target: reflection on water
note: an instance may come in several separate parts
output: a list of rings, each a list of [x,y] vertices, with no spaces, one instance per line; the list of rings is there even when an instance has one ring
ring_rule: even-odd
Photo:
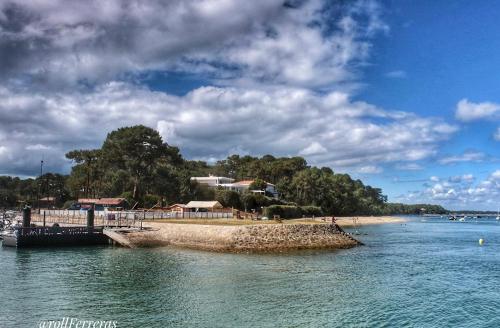
[[[88,320],[117,320],[119,327],[251,327],[364,326],[368,327],[407,326],[500,327],[500,296],[497,290],[500,279],[500,224],[494,220],[461,223],[438,219],[415,219],[408,223],[360,228],[360,237],[366,246],[337,251],[305,251],[273,255],[225,254],[166,248],[133,250],[109,247],[99,247],[17,250],[6,248],[0,249],[0,327],[35,327],[39,321],[72,317]],[[478,245],[479,237],[487,240],[483,248]]]

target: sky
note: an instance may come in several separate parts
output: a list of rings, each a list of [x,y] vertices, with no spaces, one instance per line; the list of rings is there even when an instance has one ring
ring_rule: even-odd
[[[392,202],[440,204],[450,209],[497,210],[500,206],[500,92],[500,45],[498,12],[500,4],[492,1],[384,1],[260,0],[246,1],[218,0],[124,1],[2,0],[0,4],[0,175],[37,176],[42,157],[46,171],[68,173],[72,164],[63,156],[68,150],[98,148],[110,131],[119,127],[143,124],[158,130],[166,142],[179,147],[185,158],[213,162],[233,154],[247,155],[304,156],[311,165],[331,167],[335,172],[348,173],[368,184],[382,188]]]

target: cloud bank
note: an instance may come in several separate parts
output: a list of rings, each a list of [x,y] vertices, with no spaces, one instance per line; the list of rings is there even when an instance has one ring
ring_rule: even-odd
[[[370,174],[382,172],[384,164],[395,163],[401,168],[418,169],[417,161],[435,156],[442,142],[450,138],[458,128],[437,118],[423,117],[407,112],[386,110],[361,101],[353,101],[353,88],[358,82],[363,67],[368,64],[373,36],[389,30],[381,18],[383,11],[376,1],[364,0],[350,2],[261,0],[249,1],[214,0],[130,1],[29,1],[7,0],[0,4],[0,174],[35,175],[42,155],[49,170],[67,172],[69,165],[63,154],[71,149],[99,147],[108,132],[122,126],[142,124],[158,129],[168,143],[179,146],[186,157],[210,160],[219,159],[232,153],[262,155],[267,153],[305,156],[311,164],[331,166],[335,169]],[[159,72],[168,76],[173,73],[191,74],[206,83],[182,96],[152,90],[145,85],[144,78]]]

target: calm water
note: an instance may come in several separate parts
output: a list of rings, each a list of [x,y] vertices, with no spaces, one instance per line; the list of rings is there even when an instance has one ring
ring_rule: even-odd
[[[0,327],[37,327],[40,320],[56,320],[68,317],[90,320],[117,320],[119,327],[390,327],[500,327],[500,224],[493,219],[476,222],[450,222],[444,219],[412,218],[410,223],[367,227],[360,229],[365,246],[342,251],[310,251],[272,255],[245,255],[223,254],[173,249],[144,249],[134,250],[106,247],[19,250],[0,248]],[[486,242],[482,248],[477,244],[481,236]]]

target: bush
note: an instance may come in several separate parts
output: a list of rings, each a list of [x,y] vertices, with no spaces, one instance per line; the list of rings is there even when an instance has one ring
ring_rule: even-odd
[[[321,208],[316,206],[303,206],[277,205],[270,205],[264,209],[264,216],[267,216],[268,218],[272,218],[276,215],[279,215],[283,219],[287,219],[300,218],[304,216],[310,217],[313,216],[322,216],[323,212]]]
[[[73,200],[69,200],[65,202],[62,208],[64,209],[68,209],[77,202]]]
[[[143,196],[143,207],[147,209],[152,208],[157,205],[160,204],[161,204],[161,197],[157,195],[147,194]]]
[[[281,219],[282,218],[285,219],[298,218],[302,217],[302,212],[301,208],[296,206],[277,205],[273,205],[266,207],[264,210],[264,216],[266,216],[273,219],[274,215],[279,215]]]
[[[302,214],[306,216],[306,217],[319,216],[323,216],[323,212],[321,208],[322,207],[314,206],[303,206],[301,207],[302,211]]]

